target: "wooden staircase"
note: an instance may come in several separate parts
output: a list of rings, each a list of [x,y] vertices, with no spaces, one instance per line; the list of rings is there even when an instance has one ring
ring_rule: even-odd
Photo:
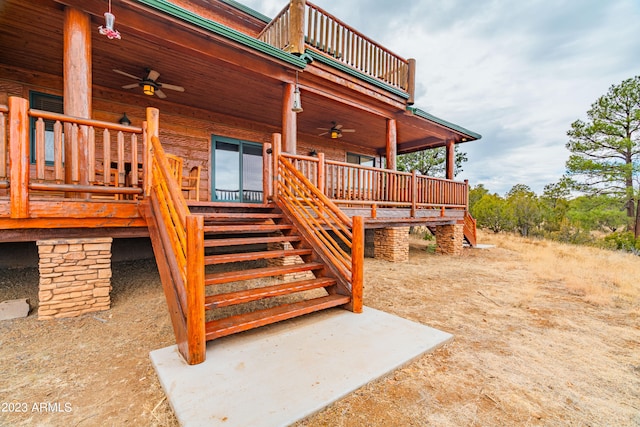
[[[200,364],[206,359],[206,341],[332,307],[340,306],[357,313],[362,312],[364,241],[364,227],[362,217],[348,218],[287,160],[280,155],[280,134],[273,135],[273,189],[263,191],[266,198],[275,202],[264,204],[248,204],[193,202],[188,206],[158,138],[158,109],[148,107],[144,154],[150,179],[145,182],[144,195],[139,207],[146,220],[179,352],[188,364]],[[294,280],[280,280],[294,275]]]
[[[205,325],[206,341],[332,307],[349,304],[351,297],[337,293],[336,279],[328,276],[324,265],[276,205],[242,205],[221,207],[213,204],[209,207],[200,204],[190,207],[191,213],[204,217],[205,277],[206,294],[204,308],[211,312],[227,307],[235,307],[237,312],[207,321]],[[294,302],[272,303],[273,298],[293,296],[297,297]],[[326,290],[305,298],[305,292],[320,289]],[[299,276],[312,276],[291,280],[284,280],[292,275]],[[291,256],[300,263],[286,265]],[[268,307],[255,309],[256,301]],[[277,245],[285,248],[273,249]]]

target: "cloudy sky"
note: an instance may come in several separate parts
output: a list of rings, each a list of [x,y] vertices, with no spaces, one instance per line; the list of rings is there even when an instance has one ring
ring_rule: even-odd
[[[640,73],[640,0],[534,0],[522,1],[488,0],[314,0],[312,2],[403,57],[417,59],[417,83],[416,106],[437,116],[482,134],[482,140],[461,146],[469,158],[458,178],[469,179],[471,184],[483,183],[490,191],[504,194],[515,184],[527,184],[540,195],[545,184],[556,182],[562,176],[568,154],[566,133],[573,121],[585,118],[590,105],[611,86]],[[273,18],[288,0],[239,0],[244,4]]]

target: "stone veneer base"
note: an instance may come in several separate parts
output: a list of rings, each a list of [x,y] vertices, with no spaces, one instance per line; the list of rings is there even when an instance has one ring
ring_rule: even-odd
[[[81,239],[66,239],[42,240],[37,242],[39,257],[39,270],[40,274],[39,289],[39,300],[38,319],[44,319],[74,317],[87,313],[110,309],[111,271],[111,250],[112,238],[83,238]]]

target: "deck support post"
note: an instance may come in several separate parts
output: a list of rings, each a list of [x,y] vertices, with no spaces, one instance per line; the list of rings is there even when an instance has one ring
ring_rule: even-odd
[[[29,172],[30,152],[29,137],[28,100],[17,97],[9,97],[8,104],[9,112],[8,116],[9,124],[9,149],[10,171],[10,214],[11,218],[29,218]]]
[[[64,47],[63,62],[64,84],[64,114],[82,118],[91,118],[92,104],[92,93],[91,20],[88,14],[68,6],[65,10],[64,31]],[[73,183],[75,177],[79,177],[79,184],[88,185],[88,127],[80,126],[78,134],[78,171],[74,175],[72,159],[73,154],[71,138],[65,138],[65,182],[69,184]],[[65,133],[70,135],[72,133],[65,129]]]
[[[454,178],[455,156],[455,147],[453,139],[447,139],[446,142],[446,179],[453,180]]]
[[[356,313],[362,313],[363,309],[363,287],[364,249],[365,245],[364,224],[363,216],[354,216],[352,219],[352,241],[351,258],[352,262],[351,271],[352,276],[351,285],[351,301],[348,305],[348,309]]]
[[[187,275],[186,280],[187,305],[186,322],[188,353],[187,361],[191,365],[202,363],[206,357],[205,317],[204,250],[204,218],[199,215],[187,215],[186,220],[187,245],[186,250]]]
[[[295,86],[293,83],[285,83],[284,90],[282,108],[282,119],[283,133],[282,137],[283,143],[282,151],[292,154],[297,154],[296,140],[297,126],[297,113],[291,110],[294,96]]]

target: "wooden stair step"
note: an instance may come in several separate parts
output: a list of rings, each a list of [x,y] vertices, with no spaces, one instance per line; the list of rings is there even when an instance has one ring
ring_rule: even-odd
[[[228,219],[240,219],[244,220],[253,219],[266,219],[283,218],[284,215],[281,213],[271,213],[249,212],[209,212],[205,213],[199,213],[197,214],[203,216],[205,221],[211,220]]]
[[[276,232],[286,230],[290,230],[294,228],[294,226],[290,224],[245,224],[241,225],[212,225],[204,226],[204,233],[242,233],[240,232],[249,233],[263,233]]]
[[[335,294],[317,298],[256,311],[249,313],[232,316],[225,318],[208,322],[205,324],[206,340],[210,340],[274,323],[336,306],[347,304],[350,300],[349,296]]]
[[[325,267],[322,263],[310,262],[311,263],[298,264],[283,266],[274,266],[243,270],[209,274],[205,275],[205,285],[212,285],[247,280],[266,277],[276,276],[307,271],[317,270]]]
[[[300,292],[331,286],[335,284],[337,280],[330,278],[325,277],[294,282],[288,282],[270,286],[215,295],[205,297],[205,309],[211,309],[246,303],[248,302]]]
[[[205,265],[211,265],[228,263],[246,261],[251,261],[263,259],[270,259],[288,256],[301,256],[310,255],[313,251],[310,249],[291,249],[287,250],[278,250],[253,252],[233,253],[214,255],[205,256]]]
[[[289,235],[287,236],[271,236],[261,237],[239,238],[205,239],[204,246],[207,247],[221,247],[228,246],[249,245],[265,243],[288,242],[296,242],[301,240],[300,235]]]

